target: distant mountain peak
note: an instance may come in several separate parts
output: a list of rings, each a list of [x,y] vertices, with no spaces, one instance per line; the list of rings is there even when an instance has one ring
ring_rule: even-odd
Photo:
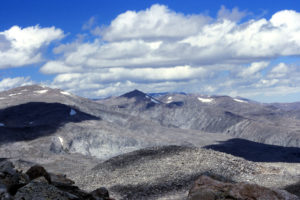
[[[147,95],[143,92],[136,89],[132,91],[124,94],[119,97],[134,98],[142,98],[140,97],[145,98],[146,96]]]

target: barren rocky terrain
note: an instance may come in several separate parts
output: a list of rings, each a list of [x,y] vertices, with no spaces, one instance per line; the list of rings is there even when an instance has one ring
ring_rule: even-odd
[[[233,98],[226,96],[211,96],[191,94],[175,94],[149,95],[137,90],[125,94],[119,97],[113,97],[96,101],[84,98],[56,89],[34,85],[17,88],[0,93],[0,158],[6,158],[12,161],[18,169],[26,170],[36,164],[42,164],[50,173],[62,173],[73,179],[78,186],[90,192],[102,186],[107,187],[115,199],[185,199],[194,182],[199,176],[204,174],[230,181],[252,183],[271,188],[286,189],[298,195],[297,185],[300,180],[300,117],[296,103],[291,105],[283,104],[264,104],[241,98]]]

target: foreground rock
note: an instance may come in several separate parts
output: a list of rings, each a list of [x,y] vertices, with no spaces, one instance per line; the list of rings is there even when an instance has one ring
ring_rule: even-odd
[[[240,183],[233,183],[218,181],[210,177],[204,175],[197,179],[194,185],[189,192],[188,200],[221,200],[225,199],[248,200],[296,200],[299,198],[283,190],[274,190],[254,184]]]
[[[22,173],[22,172],[15,169],[13,164],[9,161],[2,161],[0,164],[0,200],[57,200],[57,199],[62,200],[114,200],[109,197],[109,192],[105,188],[101,187],[90,193],[83,190],[74,185],[74,181],[68,179],[65,175],[57,174],[51,174],[46,171],[42,166],[38,165],[32,166],[26,173]]]

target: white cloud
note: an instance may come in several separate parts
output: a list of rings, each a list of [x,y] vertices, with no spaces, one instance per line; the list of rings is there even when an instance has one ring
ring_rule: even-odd
[[[133,39],[140,39],[155,40],[164,38],[167,39],[171,39],[182,38],[191,35],[195,34],[206,24],[212,19],[207,16],[199,14],[200,15],[186,15],[179,13],[174,12],[163,5],[155,4],[148,9],[137,12],[133,11],[128,11],[120,15],[115,19],[111,23],[108,27],[103,29],[99,32],[103,37],[103,39],[109,41],[113,41]]]
[[[13,78],[5,78],[0,81],[0,91],[2,91],[17,87],[22,86],[34,84],[34,83],[31,79],[30,81],[30,77],[17,77]]]
[[[55,77],[54,83],[64,83],[75,80],[78,81],[86,79],[93,82],[104,83],[109,83],[129,80],[138,83],[152,82],[173,81],[180,81],[192,79],[201,79],[208,75],[205,69],[200,67],[194,68],[187,66],[176,66],[171,68],[137,68],[133,69],[123,68],[111,68],[103,70],[95,71],[88,73],[67,73],[61,74]]]
[[[52,41],[60,39],[64,37],[63,31],[54,27],[46,28],[42,28],[38,26],[27,27],[22,29],[18,26],[14,26],[9,29],[2,32],[0,32],[0,69],[3,68],[14,67],[18,67],[39,62],[42,60],[42,55],[40,51],[39,51],[41,47],[49,45]]]
[[[92,17],[88,20],[88,21],[83,24],[82,29],[85,30],[91,30],[96,23],[96,17],[94,16]]]
[[[260,82],[256,84],[256,87],[260,88],[261,87],[268,87],[273,86],[279,82],[279,80],[277,79],[264,79],[260,80]]]
[[[205,26],[198,35],[189,37],[182,41],[196,47],[201,47],[209,50],[213,54],[222,56],[225,61],[228,59],[233,60],[238,60],[249,59],[253,60],[265,58],[274,58],[279,56],[300,55],[300,25],[295,25],[295,21],[283,21],[278,19],[277,15],[284,17],[291,13],[282,11],[275,14],[270,21],[264,19],[256,20],[251,20],[243,24],[237,24],[231,21],[225,20]],[[296,17],[290,19],[292,20],[296,20],[297,17],[300,17],[300,13],[292,12]],[[219,51],[223,52],[221,55]],[[203,53],[200,50],[199,53]]]
[[[149,92],[181,91],[214,94],[234,94],[247,97],[255,96],[264,93],[277,94],[276,89],[281,92],[296,92],[300,84],[300,74],[296,64],[279,63],[276,67],[272,64],[274,59],[286,56],[300,56],[300,13],[295,11],[287,10],[277,12],[269,19],[255,19],[239,22],[244,17],[250,13],[234,8],[230,10],[222,6],[216,19],[203,14],[197,14],[187,15],[170,10],[167,6],[156,4],[145,10],[137,11],[127,11],[119,15],[106,27],[100,26],[94,29],[96,25],[94,16],[81,27],[95,34],[93,40],[89,35],[87,42],[83,37],[75,39],[69,43],[59,45],[53,49],[55,59],[46,61],[40,69],[43,74],[54,74],[55,76],[50,86],[61,88],[80,95],[91,97],[101,97],[120,94],[136,88]],[[44,28],[37,26],[22,28],[16,26],[0,33],[0,69],[23,66],[43,61],[42,48],[54,41],[64,37],[63,31],[54,27]],[[0,89],[17,86],[31,82],[30,78],[19,77],[5,79],[1,81]]]
[[[269,74],[268,77],[275,78],[279,78],[284,77],[290,72],[288,71],[292,71],[293,70],[289,69],[288,65],[284,63],[279,63],[277,66],[273,67],[273,68]]]
[[[247,68],[243,69],[238,75],[244,78],[249,78],[254,75],[259,75],[259,72],[265,68],[269,65],[269,62],[261,61],[263,62],[257,62],[251,63],[251,65]]]
[[[200,14],[186,15],[171,10],[163,5],[155,4],[148,9],[140,11],[127,11],[119,15],[106,27],[96,28],[92,32],[96,34],[95,39],[87,41],[79,40],[56,47],[53,51],[58,59],[49,61],[42,66],[40,72],[47,74],[56,74],[51,86],[56,86],[81,95],[92,97],[120,94],[129,90],[137,88],[150,92],[171,91],[200,92],[212,94],[234,94],[249,97],[270,91],[276,95],[275,88],[283,92],[283,88],[294,88],[286,91],[298,91],[297,88],[300,84],[299,71],[296,66],[291,66],[283,63],[273,66],[273,60],[285,56],[300,56],[300,13],[289,10],[276,12],[270,19],[255,19],[239,22],[244,16],[250,13],[233,8],[231,11],[222,6],[216,19]],[[95,19],[91,18],[84,28],[91,30],[94,26]],[[0,48],[9,49],[11,44],[2,42]],[[0,44],[3,39],[0,36]]]
[[[73,71],[83,71],[82,67],[80,66],[71,66],[67,65],[63,62],[59,61],[50,61],[43,65],[43,66],[40,70],[41,72],[45,74],[62,73],[69,73]]]
[[[149,9],[137,12],[129,11],[119,15],[102,34],[103,38],[109,41],[108,43],[96,38],[93,42],[75,42],[70,44],[57,47],[54,52],[63,54],[60,60],[54,63],[61,63],[55,67],[52,62],[50,67],[46,64],[41,70],[42,72],[55,74],[65,72],[60,70],[62,65],[70,72],[78,72],[77,70],[92,70],[96,68],[119,67],[169,67],[183,65],[199,66],[204,65],[227,64],[245,64],[262,60],[275,58],[281,56],[300,55],[300,24],[298,31],[297,25],[293,22],[278,20],[278,15],[295,21],[300,14],[293,11],[288,12],[284,11],[276,13],[269,21],[265,19],[256,20],[251,20],[243,24],[238,24],[235,22],[227,20],[217,21],[211,23],[201,20],[203,16],[188,16],[170,11],[167,7],[159,5],[154,5]]]
[[[249,13],[245,11],[238,11],[240,10],[236,7],[231,10],[233,11],[231,11],[224,6],[222,5],[220,10],[218,12],[218,19],[226,19],[232,21],[238,22],[239,21]]]

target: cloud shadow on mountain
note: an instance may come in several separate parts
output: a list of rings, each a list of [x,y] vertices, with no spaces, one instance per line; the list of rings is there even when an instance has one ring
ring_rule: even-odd
[[[257,162],[281,162],[296,163],[300,163],[300,148],[292,147],[286,147],[274,145],[265,144],[251,141],[245,139],[236,138],[225,141],[219,141],[219,144],[214,144],[203,147],[207,149],[212,149],[217,151],[226,153],[230,154],[234,156],[241,157],[247,160]]]
[[[59,103],[31,102],[29,103],[23,104],[10,107],[0,110],[0,144],[9,142],[24,141],[32,140],[40,137],[50,135],[56,132],[56,130],[65,124],[71,122],[79,122],[87,120],[100,120],[100,118],[91,115],[80,111],[79,109],[66,105]]]

